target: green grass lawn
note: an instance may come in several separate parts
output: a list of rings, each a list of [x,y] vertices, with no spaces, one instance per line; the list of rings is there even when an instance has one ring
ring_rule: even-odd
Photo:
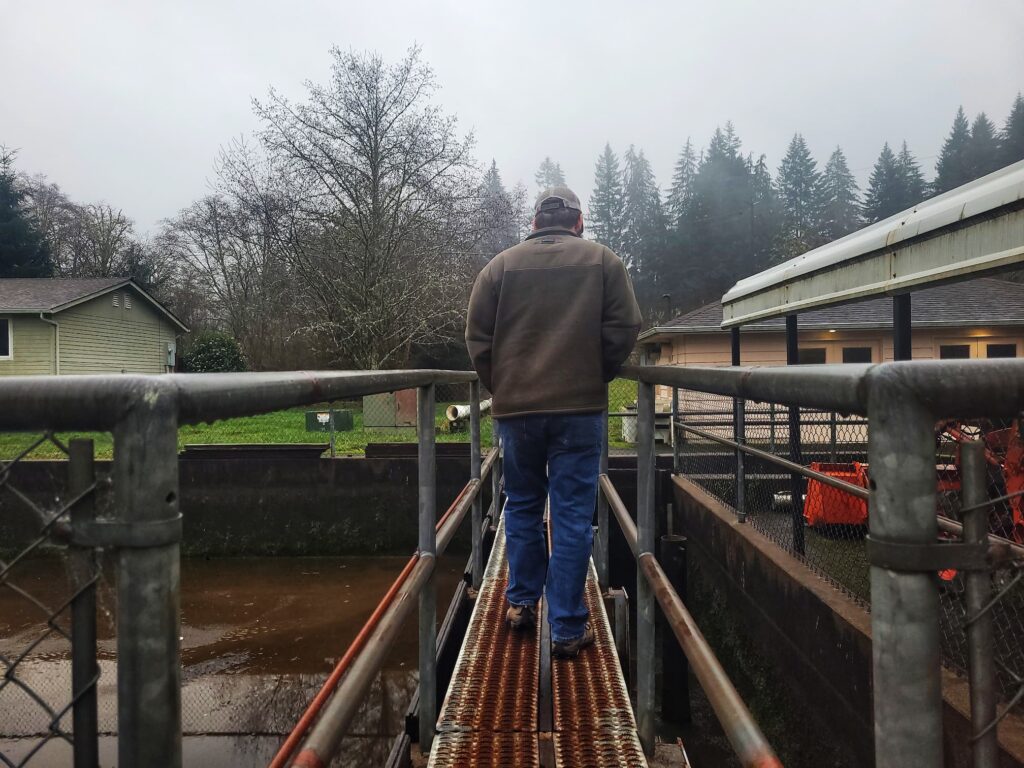
[[[178,450],[190,444],[329,443],[329,433],[307,432],[305,428],[305,411],[319,409],[319,406],[309,406],[254,416],[223,420],[210,424],[182,426],[178,432]],[[364,428],[361,402],[351,403],[337,403],[334,407],[347,409],[353,412],[354,429],[336,433],[336,451],[338,455],[362,455],[368,442],[416,442],[413,429],[389,431]],[[0,433],[0,459],[10,459],[18,455],[39,438],[39,433]],[[610,384],[610,401],[613,411],[621,411],[626,404],[636,402],[636,383],[618,378]],[[111,433],[58,433],[57,438],[65,443],[74,438],[90,438],[94,440],[98,459],[112,458],[113,442]],[[438,442],[468,442],[468,430],[450,434],[444,411],[449,403],[438,403],[435,414]],[[51,442],[45,442],[30,452],[30,458],[47,459],[64,457],[62,451]],[[609,422],[609,437],[612,448],[632,447],[621,441],[621,418],[612,418]],[[483,446],[491,445],[494,421],[486,415],[481,424]]]

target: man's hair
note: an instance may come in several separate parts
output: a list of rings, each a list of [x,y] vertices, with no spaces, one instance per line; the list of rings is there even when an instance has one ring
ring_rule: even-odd
[[[543,210],[536,213],[534,220],[536,229],[542,229],[552,227],[559,227],[572,230],[574,228],[581,214],[580,211],[569,208],[560,207],[548,210]]]

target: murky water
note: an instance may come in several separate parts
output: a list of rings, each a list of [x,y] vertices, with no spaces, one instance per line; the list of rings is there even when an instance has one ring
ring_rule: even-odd
[[[231,766],[265,765],[405,563],[407,558],[244,558],[182,561],[182,702],[186,765]],[[416,621],[410,619],[345,741],[339,763],[347,766],[380,765],[389,750],[392,736],[399,731],[416,678]],[[70,687],[69,642],[51,631],[17,667],[17,677],[57,709],[68,702]],[[35,747],[50,720],[45,713],[19,686],[9,685],[0,690],[0,751],[15,760]],[[116,665],[114,627],[114,587],[108,574],[100,583],[100,729],[110,735],[116,731]],[[8,589],[0,589],[0,655],[11,659],[46,633],[42,610]],[[67,580],[60,560],[42,560],[18,566],[17,584],[46,605],[60,605],[67,596]],[[438,577],[439,605],[444,609],[461,574],[461,563],[442,558]],[[30,761],[31,766],[64,766],[70,764],[67,744],[53,739]],[[116,740],[104,737],[101,741],[102,765],[115,765]],[[61,721],[70,729],[70,714]]]

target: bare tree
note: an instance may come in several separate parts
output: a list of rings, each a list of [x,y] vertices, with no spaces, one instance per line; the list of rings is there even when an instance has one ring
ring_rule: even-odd
[[[272,90],[266,102],[255,102],[255,110],[265,123],[260,137],[277,173],[258,177],[243,155],[226,157],[220,174],[253,209],[265,208],[268,198],[279,202],[274,215],[267,218],[297,280],[308,311],[307,330],[329,336],[336,351],[335,358],[366,369],[405,363],[412,345],[450,341],[461,327],[464,292],[471,268],[478,202],[477,172],[470,155],[472,136],[457,137],[454,119],[429,102],[435,87],[433,75],[415,48],[397,65],[386,65],[380,56],[332,50],[332,78],[325,87],[310,83],[307,102],[295,105]]]

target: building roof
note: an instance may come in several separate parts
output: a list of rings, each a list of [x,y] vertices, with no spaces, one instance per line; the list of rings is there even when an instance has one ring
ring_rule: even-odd
[[[980,278],[965,283],[947,284],[920,290],[912,294],[912,322],[914,327],[956,327],[978,325],[1024,325],[1024,284],[992,278]],[[887,297],[807,311],[799,315],[799,329],[805,330],[854,329],[884,329],[892,327],[893,301]],[[720,332],[723,315],[722,303],[718,300],[644,332],[641,338],[667,333]],[[774,317],[742,325],[743,331],[784,331],[785,317]]]
[[[0,313],[48,313],[57,313],[122,287],[130,286],[148,301],[159,312],[185,333],[189,330],[177,317],[130,279],[120,278],[0,278]]]
[[[724,296],[724,326],[747,325],[760,320],[878,296],[905,293],[936,284],[961,281],[1011,268],[1024,261],[1024,242],[1020,236],[1024,215],[1024,160],[928,200],[849,235],[737,282]]]

